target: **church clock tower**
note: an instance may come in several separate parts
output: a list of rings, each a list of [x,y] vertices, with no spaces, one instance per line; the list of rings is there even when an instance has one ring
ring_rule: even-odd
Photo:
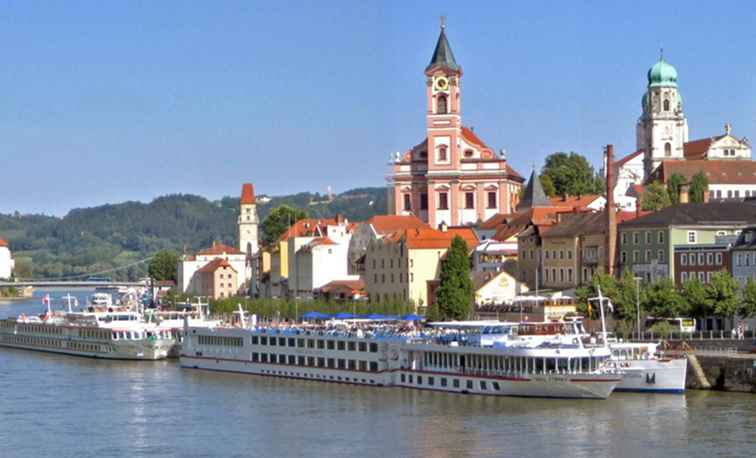
[[[661,57],[659,61],[651,67],[647,75],[648,84],[647,90],[642,99],[642,114],[637,123],[637,150],[644,150],[644,161],[645,177],[649,176],[665,159],[684,159],[684,145],[688,140],[688,129],[687,120],[683,111],[683,101],[678,89],[677,80],[677,70]]]

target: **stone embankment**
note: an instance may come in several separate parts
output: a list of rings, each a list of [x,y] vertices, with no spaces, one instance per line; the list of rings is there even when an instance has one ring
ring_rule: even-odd
[[[707,340],[687,341],[677,345],[671,345],[679,347],[671,352],[676,353],[685,353],[688,357],[688,368],[686,386],[690,389],[707,389],[723,391],[756,393],[756,340],[720,339],[722,340]]]

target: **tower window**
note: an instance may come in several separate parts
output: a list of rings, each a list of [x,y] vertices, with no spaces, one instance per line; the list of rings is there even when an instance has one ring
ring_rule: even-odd
[[[427,193],[421,193],[420,198],[420,209],[423,210],[427,210],[428,208],[428,197]]]
[[[437,98],[437,114],[447,114],[448,112],[447,101],[447,97],[444,95],[439,95]]]
[[[473,209],[475,208],[474,203],[474,193],[472,192],[466,192],[465,195],[465,209]]]
[[[440,192],[438,195],[438,209],[441,210],[448,210],[448,193],[446,192]]]
[[[487,193],[487,208],[489,209],[493,209],[497,208],[497,200],[496,191],[491,191]]]
[[[447,148],[444,144],[438,148],[438,161],[442,162],[448,160]]]
[[[665,99],[663,103],[663,110],[665,111],[669,111],[670,109],[670,103],[669,99]]]
[[[668,142],[666,142],[664,148],[666,158],[671,156],[671,144]]]
[[[407,211],[411,211],[411,198],[410,194],[405,194],[403,195],[404,201],[404,210]]]

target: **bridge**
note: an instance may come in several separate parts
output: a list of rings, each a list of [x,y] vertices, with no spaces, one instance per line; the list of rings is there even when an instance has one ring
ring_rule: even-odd
[[[130,287],[140,287],[147,286],[141,282],[115,281],[96,281],[76,280],[66,281],[44,280],[21,280],[13,282],[0,281],[0,287],[22,287],[49,288],[63,287],[74,288],[81,288],[110,287],[108,286],[117,287],[121,286]]]

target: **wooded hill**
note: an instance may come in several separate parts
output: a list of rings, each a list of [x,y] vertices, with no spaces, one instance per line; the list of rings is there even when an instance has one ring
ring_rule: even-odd
[[[43,215],[0,214],[0,236],[8,241],[17,263],[16,276],[23,278],[54,278],[95,273],[137,262],[162,249],[194,251],[211,245],[214,240],[234,246],[236,242],[236,224],[238,216],[238,198],[228,197],[213,201],[194,195],[169,195],[159,197],[148,203],[128,202],[72,210],[62,218]],[[285,204],[303,209],[312,217],[331,217],[339,213],[354,221],[363,220],[386,211],[386,188],[359,188],[331,197],[307,192],[283,196],[271,196],[268,202],[264,196],[258,196],[258,211],[261,222],[273,207]],[[134,280],[146,274],[146,264],[137,264],[129,268],[105,275],[113,278]]]

